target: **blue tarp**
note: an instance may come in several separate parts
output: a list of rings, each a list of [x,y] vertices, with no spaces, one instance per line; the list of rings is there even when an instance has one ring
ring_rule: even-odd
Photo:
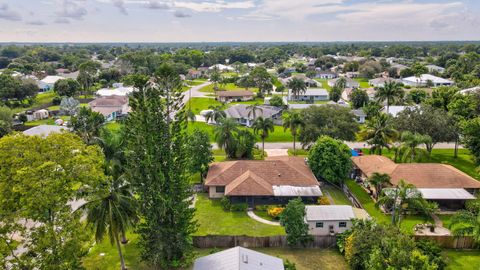
[[[359,156],[358,152],[352,149],[351,148],[351,152],[352,156]]]

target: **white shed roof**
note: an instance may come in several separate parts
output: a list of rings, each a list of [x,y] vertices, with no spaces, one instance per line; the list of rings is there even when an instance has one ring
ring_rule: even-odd
[[[346,205],[310,205],[306,207],[306,215],[305,219],[308,221],[329,221],[327,220],[336,221],[343,220],[347,221],[356,218],[352,206]]]
[[[440,200],[444,199],[447,200],[462,200],[475,199],[475,196],[474,196],[464,189],[458,188],[419,188],[418,190],[422,195],[423,199]]]
[[[292,196],[290,197],[297,196],[322,196],[322,193],[319,187],[320,186],[294,186],[284,185],[278,186],[280,185],[274,185],[273,187],[272,185],[274,196]]]
[[[241,247],[235,247],[203,257],[196,259],[192,270],[284,270],[283,260],[272,256]]]

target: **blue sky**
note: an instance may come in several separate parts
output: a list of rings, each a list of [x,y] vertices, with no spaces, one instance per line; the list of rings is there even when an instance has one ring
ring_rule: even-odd
[[[0,41],[39,42],[151,42],[232,41],[347,41],[444,40],[480,40],[480,0],[474,0],[312,0],[34,0],[0,0]]]

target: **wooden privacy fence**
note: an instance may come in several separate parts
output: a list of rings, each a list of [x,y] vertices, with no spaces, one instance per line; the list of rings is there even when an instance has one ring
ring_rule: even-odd
[[[199,248],[226,248],[238,246],[249,248],[258,248],[281,247],[287,247],[286,235],[260,237],[246,236],[230,236],[210,235],[205,236],[193,236],[193,246]],[[336,246],[336,236],[313,236],[313,241],[305,247],[318,248],[331,248]]]
[[[430,240],[435,242],[441,246],[442,248],[455,249],[470,249],[475,248],[475,244],[472,237],[464,237],[446,236],[424,235],[416,235],[414,236],[416,240]]]

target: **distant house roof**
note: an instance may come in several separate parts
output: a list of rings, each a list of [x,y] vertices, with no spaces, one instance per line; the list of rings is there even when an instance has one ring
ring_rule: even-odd
[[[354,211],[352,206],[346,205],[306,205],[306,211],[305,220],[308,221],[346,221],[357,218]]]
[[[88,103],[90,107],[115,107],[122,106],[128,103],[128,98],[123,96],[107,96],[103,97],[100,97]]]
[[[459,93],[464,94],[473,93],[477,92],[480,93],[480,86],[475,86],[477,87],[474,87],[466,89],[460,90]]]
[[[235,104],[224,111],[227,115],[227,117],[239,119],[240,118],[249,119],[253,119],[253,115],[249,115],[250,110],[247,105],[243,104]],[[281,112],[281,109],[278,108],[273,106],[268,106],[262,105],[257,107],[260,109],[256,111],[256,117],[270,118],[277,114]]]
[[[395,117],[400,113],[406,109],[408,108],[412,109],[416,107],[417,106],[399,106],[395,105],[393,106],[389,106],[388,109],[388,113]],[[386,113],[387,112],[387,108],[385,106],[382,110],[382,112]]]
[[[318,82],[310,78],[303,74],[296,74],[292,76],[281,80],[283,84],[287,84],[294,78],[300,79],[304,81],[306,83],[313,85],[318,85]]]
[[[205,186],[225,186],[225,195],[230,196],[320,196],[321,192],[318,186],[318,181],[305,163],[304,159],[299,157],[289,157],[285,158],[272,158],[268,160],[244,160],[215,163],[211,165],[205,182]]]
[[[453,84],[454,82],[450,80],[449,80],[439,77],[429,74],[423,74],[418,77],[414,76],[413,76],[402,79],[404,82],[411,83],[418,83],[425,84],[428,82],[426,81],[431,81],[435,84]]]
[[[124,86],[116,88],[113,89],[103,88],[96,91],[96,95],[99,96],[126,96],[135,91],[134,87],[122,87]]]
[[[421,188],[417,190],[421,193],[423,198],[428,199],[434,200],[451,199],[467,200],[472,199],[476,199],[476,197],[464,189],[462,188]]]
[[[233,248],[232,248],[196,259],[194,263],[193,270],[284,270],[283,260],[279,258],[238,246]]]
[[[328,79],[328,84],[331,86],[335,85],[339,79],[344,78],[346,81],[347,87],[359,87],[360,85],[360,83],[355,80],[351,78],[345,77],[339,77],[341,78],[336,78],[329,80]]]
[[[399,80],[392,78],[387,78],[379,77],[381,78],[377,78],[369,80],[369,84],[374,86],[378,85],[383,84],[386,82],[399,82]]]
[[[307,88],[307,91],[306,89],[305,93],[300,94],[300,96],[328,96],[328,91],[326,89],[320,88]]]
[[[68,131],[68,128],[64,126],[48,125],[39,125],[24,131],[23,130],[23,134],[31,136],[35,136],[36,135],[44,137],[49,135],[52,133],[59,133],[63,131],[63,130]]]
[[[59,80],[65,79],[64,77],[58,76],[47,76],[41,80],[40,81],[46,84],[53,84]]]
[[[216,92],[217,96],[222,97],[242,97],[246,96],[250,97],[254,95],[254,93],[250,91],[244,90],[241,90],[237,91],[218,91]]]
[[[402,179],[414,185],[418,188],[432,188],[436,189],[445,188],[456,188],[465,189],[472,188],[476,189],[480,188],[480,182],[452,166],[446,164],[434,163],[406,163],[398,164],[386,157],[377,155],[365,155],[351,158],[356,167],[357,167],[369,178],[374,172],[390,174],[392,185],[397,185],[400,181]]]

